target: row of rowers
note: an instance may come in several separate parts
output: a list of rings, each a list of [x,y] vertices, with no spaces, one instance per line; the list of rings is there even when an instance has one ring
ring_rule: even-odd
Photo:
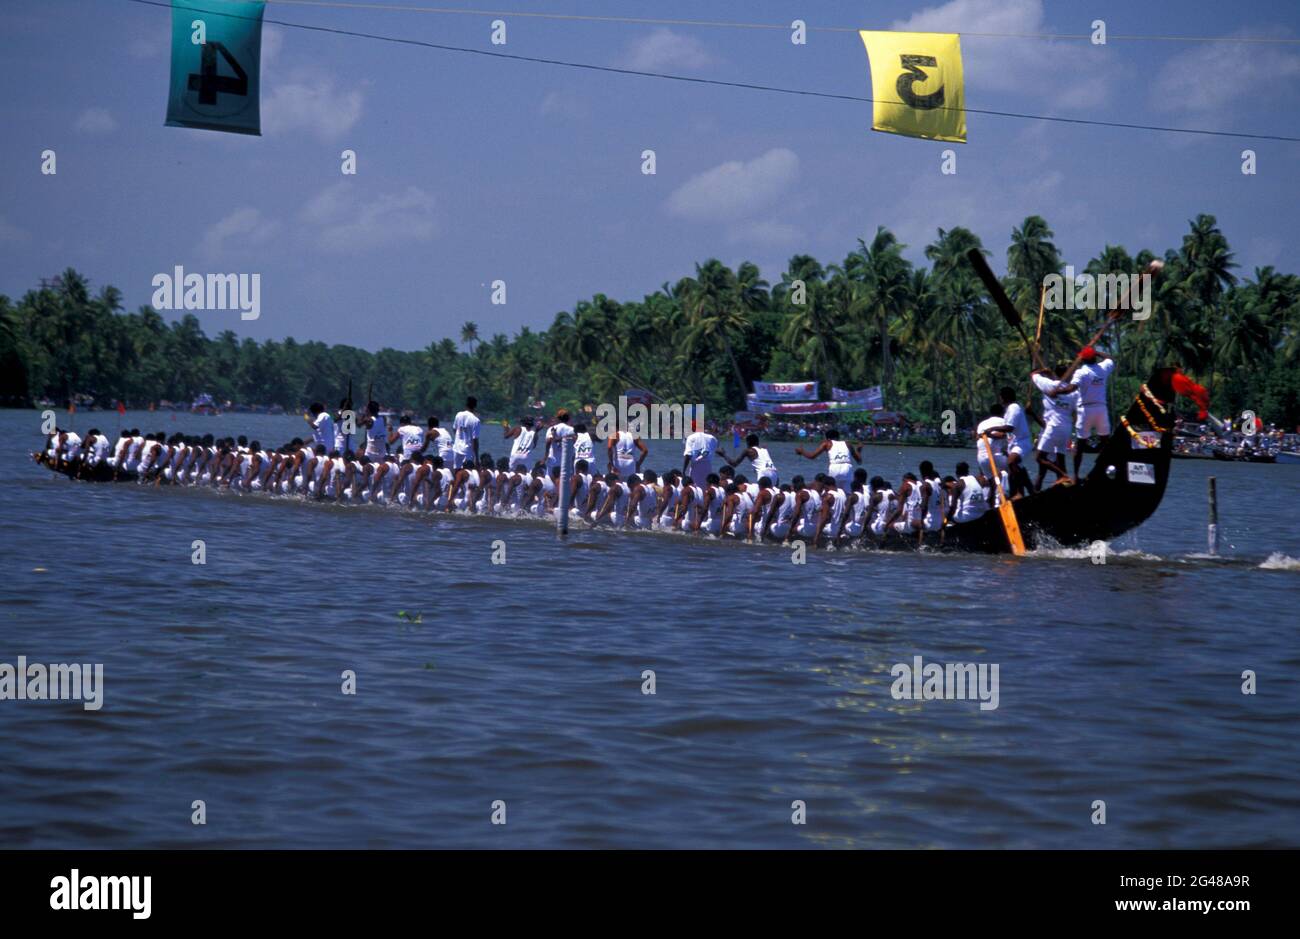
[[[131,475],[142,483],[221,487],[238,491],[299,494],[313,499],[395,505],[415,510],[553,516],[560,502],[560,462],[566,437],[573,437],[575,460],[569,491],[570,512],[592,524],[641,529],[667,529],[747,538],[804,539],[819,544],[895,533],[920,538],[949,524],[979,518],[1000,496],[985,475],[973,476],[967,463],[957,463],[957,476],[940,477],[927,460],[896,487],[852,464],[861,462],[861,450],[831,431],[817,449],[795,452],[811,459],[827,454],[827,472],[783,484],[768,450],[751,434],[743,452],[729,458],[712,435],[698,429],[687,437],[682,467],[660,474],[642,467],[649,453],[641,439],[622,431],[605,442],[607,473],[593,472],[595,442],[582,424],[571,425],[565,410],[544,428],[528,421],[504,430],[512,445],[511,456],[497,459],[478,450],[479,422],[472,397],[454,420],[452,435],[441,432],[435,417],[422,429],[408,419],[383,439],[385,450],[371,453],[375,420],[364,425],[368,445],[362,454],[297,439],[272,451],[254,441],[124,433],[110,454],[106,437],[92,430],[84,447],[62,430],[51,437],[45,459],[72,463],[72,476],[86,470]],[[531,461],[544,429],[545,460]],[[312,422],[314,435],[327,429],[319,413]],[[735,470],[748,459],[753,479]],[[715,455],[723,464],[714,472]]]

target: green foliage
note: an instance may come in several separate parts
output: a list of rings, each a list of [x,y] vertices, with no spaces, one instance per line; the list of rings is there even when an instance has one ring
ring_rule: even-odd
[[[351,379],[358,404],[373,381],[375,399],[388,406],[447,415],[474,393],[486,414],[515,415],[531,400],[546,399],[548,409],[613,401],[627,387],[647,388],[664,399],[703,404],[713,416],[739,409],[753,380],[820,379],[825,389],[882,384],[887,406],[932,424],[949,408],[964,422],[983,414],[997,387],[1025,378],[1029,360],[1019,339],[999,315],[964,257],[981,240],[967,228],[939,229],[924,253],[930,267],[914,267],[893,234],[883,227],[836,264],[797,254],[772,283],[747,261],[734,271],[714,258],[696,265],[694,273],[639,300],[619,301],[599,293],[556,315],[547,330],[485,336],[476,322],[464,322],[457,335],[416,350],[369,350],[317,342],[242,340],[230,330],[208,338],[192,314],[170,323],[148,307],[124,314],[119,291],[109,285],[93,295],[85,278],[72,269],[16,302],[0,295],[0,402],[26,405],[39,398],[64,403],[74,395],[107,406],[120,399],[135,407],[162,400],[186,402],[201,392],[243,404],[277,404],[294,411],[313,400],[338,403]],[[1179,365],[1212,390],[1214,412],[1231,415],[1248,408],[1287,427],[1300,423],[1300,278],[1264,267],[1243,279],[1214,216],[1193,218],[1179,248],[1166,251],[1152,316],[1144,322],[1123,318],[1102,344],[1119,363],[1113,394],[1126,400],[1157,363]],[[1032,215],[1011,233],[1004,283],[1032,334],[1036,329],[1042,278],[1064,267],[1047,221]],[[1052,310],[1044,316],[1040,349],[1048,362],[1068,361],[1104,319],[1104,310]],[[1140,272],[1157,254],[1108,244],[1081,269],[1093,274]]]

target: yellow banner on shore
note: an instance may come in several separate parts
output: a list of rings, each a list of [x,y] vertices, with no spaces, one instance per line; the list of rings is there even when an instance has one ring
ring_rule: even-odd
[[[862,30],[860,34],[868,55],[872,84],[873,130],[944,141],[967,142],[964,103],[964,81],[959,38],[956,34],[878,31]]]

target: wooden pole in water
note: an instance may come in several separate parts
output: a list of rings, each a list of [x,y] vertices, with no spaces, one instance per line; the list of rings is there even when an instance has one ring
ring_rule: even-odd
[[[1217,555],[1219,547],[1216,476],[1209,476],[1208,482],[1209,521],[1208,528],[1208,550],[1211,555]]]
[[[570,480],[573,468],[575,439],[572,434],[562,438],[561,449],[560,474],[558,499],[557,532],[562,537],[567,536],[569,524],[569,516],[571,492]]]

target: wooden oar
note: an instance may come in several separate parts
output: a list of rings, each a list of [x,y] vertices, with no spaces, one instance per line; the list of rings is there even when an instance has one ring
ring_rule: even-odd
[[[1023,539],[1013,505],[1007,498],[1001,482],[1001,474],[997,466],[994,453],[986,435],[981,433],[980,438],[988,454],[990,469],[994,476],[1000,498],[998,509],[1013,555],[1024,557],[1026,550]]]
[[[1024,329],[1021,316],[1009,299],[997,278],[992,271],[979,248],[972,248],[967,253],[967,258],[992,297],[996,305],[1008,323],[1015,329],[1022,339],[1034,365],[1038,368],[1044,367],[1035,344],[1031,343]]]
[[[1109,311],[1103,324],[1097,331],[1084,348],[1094,347],[1113,323],[1120,318],[1127,303],[1128,294],[1126,290],[1124,297],[1118,299],[1116,308]],[[1164,267],[1163,263],[1157,259],[1150,262],[1144,272],[1145,275],[1149,275],[1153,280],[1160,275]],[[1083,362],[1081,350],[1069,367],[1061,377],[1064,382],[1074,373],[1074,370]]]
[[[1041,334],[1044,320],[1045,298],[1046,287],[1044,285],[1040,290],[1040,305],[1037,325],[1034,342],[1034,349],[1037,350],[1041,344]]]

